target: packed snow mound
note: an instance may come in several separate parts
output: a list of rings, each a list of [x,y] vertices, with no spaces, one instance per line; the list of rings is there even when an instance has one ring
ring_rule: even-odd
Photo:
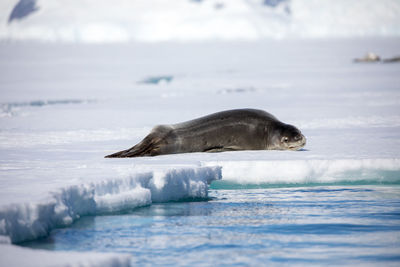
[[[208,195],[208,184],[217,179],[221,179],[221,167],[202,167],[200,168],[181,168],[144,173],[128,173],[125,177],[116,179],[108,179],[92,183],[74,185],[56,190],[40,202],[12,204],[0,206],[0,234],[3,240],[9,239],[10,243],[15,243],[34,239],[45,236],[54,228],[69,225],[84,215],[93,215],[119,211],[149,205],[153,202],[160,202],[199,199],[206,199]]]
[[[267,38],[315,38],[338,37],[393,36],[400,36],[400,2],[396,0],[329,0],[325,1],[295,0],[268,1],[262,0],[205,0],[201,1],[185,0],[168,1],[162,0],[144,0],[138,1],[118,0],[113,2],[92,0],[78,1],[61,0],[57,1],[47,0],[7,0],[0,3],[0,40],[31,40],[102,43],[109,42],[143,41],[147,42],[168,41],[240,40],[255,40]]]

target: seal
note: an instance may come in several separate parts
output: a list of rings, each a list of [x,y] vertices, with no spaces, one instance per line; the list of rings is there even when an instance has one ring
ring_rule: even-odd
[[[377,62],[381,61],[381,58],[379,56],[372,52],[368,52],[363,58],[357,58],[353,60],[354,62],[359,63],[373,62]]]
[[[282,122],[269,113],[262,110],[250,109],[237,109],[219,112],[196,119],[181,123],[170,125],[158,125],[139,143],[131,148],[106,156],[108,158],[136,157],[195,152],[215,152],[245,150],[297,150],[305,146],[306,140],[304,136],[296,127]]]

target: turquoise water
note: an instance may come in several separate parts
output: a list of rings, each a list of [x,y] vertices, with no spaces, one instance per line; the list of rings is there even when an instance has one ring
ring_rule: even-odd
[[[262,265],[364,265],[400,266],[400,187],[396,185],[388,186],[343,186],[332,186],[247,189],[224,190],[220,189],[211,189],[209,193],[210,199],[206,201],[163,203],[140,208],[120,214],[86,217],[82,218],[68,228],[54,230],[48,238],[22,244],[29,247],[56,250],[95,251],[128,253],[132,255],[132,265],[166,265],[177,266],[200,265],[204,266],[243,265],[257,266]]]

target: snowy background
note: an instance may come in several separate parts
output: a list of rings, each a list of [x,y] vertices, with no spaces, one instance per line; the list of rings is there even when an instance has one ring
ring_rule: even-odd
[[[278,1],[233,0],[229,1],[161,1],[98,1],[2,0],[0,7],[0,243],[15,243],[47,235],[51,229],[70,224],[83,215],[108,213],[164,201],[192,198],[207,198],[207,190],[212,180],[215,187],[263,186],[289,184],[398,184],[400,180],[400,63],[355,64],[352,60],[372,50],[384,59],[400,55],[400,1],[308,1],[304,0]],[[206,154],[198,153],[135,159],[103,159],[105,155],[130,147],[140,141],[154,125],[180,122],[223,110],[235,108],[260,108],[272,113],[283,121],[297,126],[308,137],[305,151],[249,151]],[[16,259],[35,257],[30,250],[2,244],[0,266],[25,263]],[[104,261],[128,265],[126,256],[109,255],[95,262],[93,254],[74,258],[91,265],[104,266]],[[47,252],[49,264],[70,262],[68,258]]]
[[[351,0],[228,0],[178,0],[172,1],[162,0],[140,1],[119,0],[111,2],[102,0],[86,0],[78,1],[60,0],[56,1],[48,0],[3,0],[0,4],[0,38],[4,40],[29,40],[101,43],[139,41],[153,42],[166,41],[242,40],[258,40],[262,39],[356,37],[400,36],[399,23],[400,3],[396,0]]]

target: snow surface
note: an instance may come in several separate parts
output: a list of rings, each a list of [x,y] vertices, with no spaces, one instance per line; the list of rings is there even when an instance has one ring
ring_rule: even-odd
[[[15,261],[24,258],[35,260],[36,254],[8,244],[45,236],[55,227],[67,226],[81,216],[117,212],[157,202],[207,198],[208,184],[221,182],[243,185],[282,185],[338,183],[377,183],[398,184],[400,175],[400,64],[356,64],[351,61],[372,50],[383,58],[399,55],[400,40],[396,38],[357,39],[291,40],[225,43],[204,43],[180,44],[175,43],[94,45],[19,43],[0,43],[0,243],[9,243],[0,250],[1,261],[6,254],[15,255]],[[131,159],[103,159],[105,155],[130,147],[141,140],[155,125],[181,122],[221,110],[247,107],[264,109],[286,122],[296,126],[307,136],[307,145],[303,151],[249,151],[218,153],[195,153]],[[26,23],[45,12],[45,2],[38,1],[39,10],[10,26]],[[49,262],[58,257],[46,252]],[[62,256],[55,264],[66,264]]]
[[[17,199],[18,193],[13,190],[12,185],[5,188],[9,193],[2,194],[0,210],[0,234],[8,237],[12,243],[35,239],[48,235],[50,231],[56,227],[66,226],[82,216],[122,211],[128,209],[149,205],[153,202],[175,201],[189,199],[207,199],[208,184],[215,179],[220,179],[220,167],[209,167],[185,169],[179,167],[169,170],[162,170],[146,173],[137,173],[127,170],[125,175],[118,175],[116,169],[114,175],[120,178],[104,179],[101,174],[90,179],[91,173],[84,179],[78,179],[71,181],[64,181],[60,184],[60,176],[52,180],[45,176],[34,180],[34,184],[23,190],[33,190],[28,199]],[[91,170],[85,169],[82,173],[87,173]]]
[[[140,41],[153,42],[166,41],[243,40],[258,40],[268,38],[278,39],[285,38],[312,38],[394,36],[400,36],[400,0],[298,0],[276,1],[254,0],[206,0],[202,1],[184,0],[143,0],[139,1],[115,0],[111,6],[108,0],[86,0],[82,1],[60,0],[56,1],[50,0],[2,0],[0,4],[0,40],[31,40],[98,43]],[[19,3],[26,2],[24,6]]]
[[[80,175],[87,174],[84,178],[75,177],[71,171],[56,167],[57,172],[66,172],[67,177],[60,177],[64,175],[33,177],[26,173],[27,179],[21,178],[14,187],[2,179],[2,191],[0,203],[0,243],[4,243],[1,248],[0,266],[126,266],[130,266],[129,256],[108,254],[72,253],[33,252],[29,249],[24,249],[13,246],[5,245],[47,236],[53,228],[67,226],[84,215],[98,215],[106,213],[123,211],[149,205],[154,202],[159,202],[200,199],[206,199],[208,194],[208,185],[211,181],[221,178],[220,167],[200,167],[184,168],[177,166],[172,169],[156,167],[154,172],[139,173],[134,170],[126,163],[123,170],[107,165],[112,171],[102,168],[101,174],[93,169],[83,168]],[[13,177],[17,179],[21,177]]]
[[[0,258],[0,266],[21,266],[44,267],[56,266],[75,267],[73,266],[82,267],[82,266],[89,267],[101,267],[105,266],[118,267],[126,267],[130,266],[130,256],[128,255],[107,253],[90,253],[68,252],[51,252],[44,250],[35,250],[14,246],[0,244],[1,257]]]

